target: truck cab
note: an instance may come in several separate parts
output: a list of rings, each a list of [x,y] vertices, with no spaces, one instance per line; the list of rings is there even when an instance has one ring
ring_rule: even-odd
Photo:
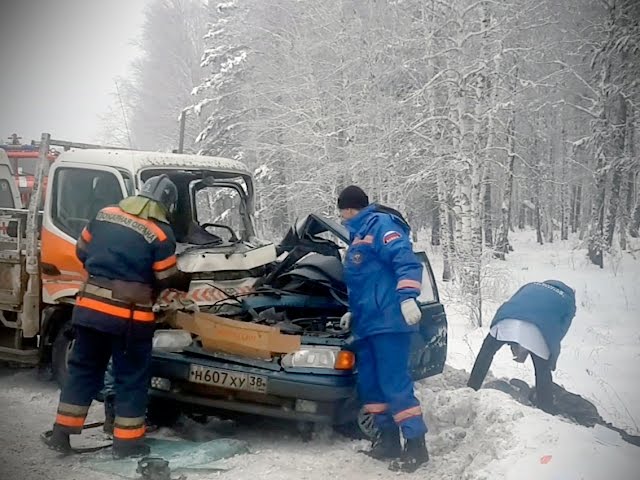
[[[275,260],[275,245],[258,240],[253,229],[253,185],[250,173],[242,163],[223,158],[152,152],[97,150],[71,150],[61,154],[49,172],[50,183],[46,196],[41,250],[43,301],[48,304],[66,303],[75,296],[84,281],[85,273],[75,254],[75,243],[83,228],[103,207],[116,204],[124,198],[137,193],[145,180],[156,175],[167,174],[178,188],[179,198],[172,225],[178,244],[179,269],[196,275],[190,293],[181,297],[203,307],[219,300],[224,294],[220,290],[235,293],[251,286],[256,279],[260,268]],[[161,304],[168,307],[175,297],[171,291],[160,297]],[[216,273],[229,271],[237,272],[228,278]]]
[[[29,363],[53,361],[54,371],[59,378],[63,375],[70,342],[68,333],[72,306],[87,275],[75,254],[76,240],[85,225],[105,206],[116,204],[125,197],[136,194],[144,181],[154,175],[167,174],[179,188],[179,199],[173,227],[178,243],[179,268],[194,275],[190,292],[184,294],[172,291],[164,291],[156,303],[161,317],[184,308],[185,304],[207,307],[227,298],[248,291],[276,257],[275,245],[256,239],[253,224],[253,183],[251,174],[243,163],[219,157],[97,148],[68,148],[49,166],[48,148],[40,150],[42,167],[35,185],[42,188],[47,177],[45,194],[34,196],[28,210],[22,203],[11,179],[12,169],[5,165],[3,169],[6,203],[19,208],[3,209],[0,216],[8,231],[0,260],[0,273],[12,281],[2,281],[4,295],[0,299],[3,330],[9,330],[10,343],[0,357],[29,359]],[[44,200],[43,212],[38,208],[41,196]]]

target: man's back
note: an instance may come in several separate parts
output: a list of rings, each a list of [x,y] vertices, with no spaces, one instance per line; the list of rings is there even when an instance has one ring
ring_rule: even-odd
[[[576,311],[574,291],[568,286],[560,281],[551,280],[543,283],[537,282],[529,283],[520,288],[513,296],[498,309],[492,323],[492,327],[498,323],[508,319],[522,320],[534,324],[540,330],[551,352],[553,364],[560,352],[560,344],[567,332]]]
[[[173,253],[175,249],[175,240],[169,224],[141,218],[128,214],[117,206],[103,208],[83,233],[82,237],[86,245],[83,253],[79,253],[90,276],[152,285],[156,279],[155,271],[163,270],[163,262],[175,264]]]

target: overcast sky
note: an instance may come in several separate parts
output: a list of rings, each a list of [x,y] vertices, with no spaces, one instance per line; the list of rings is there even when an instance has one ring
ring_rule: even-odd
[[[3,0],[0,9],[0,144],[14,131],[28,140],[38,139],[43,131],[50,132],[54,138],[82,142],[95,142],[101,129],[100,117],[113,99],[114,78],[126,76],[129,63],[138,53],[135,42],[139,35],[143,19],[144,6],[153,0]]]

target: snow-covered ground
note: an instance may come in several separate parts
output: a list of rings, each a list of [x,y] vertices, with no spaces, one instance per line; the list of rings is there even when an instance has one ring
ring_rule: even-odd
[[[408,478],[482,480],[491,478],[527,480],[636,480],[640,471],[640,449],[621,441],[619,436],[601,428],[588,429],[518,404],[507,395],[493,390],[472,391],[464,386],[475,355],[487,330],[472,328],[462,306],[450,300],[447,305],[450,326],[449,368],[440,376],[421,382],[417,388],[430,428],[428,443],[432,458],[428,466]],[[640,420],[640,399],[638,383],[640,368],[640,262],[625,257],[602,271],[587,264],[582,250],[573,250],[571,241],[538,247],[532,234],[524,233],[514,237],[515,252],[504,262],[493,262],[491,277],[496,285],[487,299],[486,315],[489,320],[496,306],[526,281],[558,278],[577,289],[578,313],[564,344],[555,378],[568,389],[592,400],[607,420],[636,434]],[[189,479],[213,478],[243,480],[267,478],[288,480],[340,478],[359,480],[403,476],[389,472],[385,465],[357,453],[367,442],[348,440],[328,430],[320,431],[312,442],[304,443],[287,426],[266,422],[259,425],[239,427],[236,436],[249,442],[253,453],[220,462],[229,472],[204,475],[187,474]],[[0,369],[0,480],[105,480],[113,477],[86,470],[76,458],[59,459],[39,443],[38,434],[50,426],[56,406],[57,392],[53,384],[38,381],[33,371],[12,371]],[[514,364],[505,348],[495,359],[493,371],[496,376],[518,377],[533,383],[532,366]],[[437,270],[439,263],[434,252],[432,259]],[[95,406],[93,414],[99,418],[100,408]],[[446,299],[448,288],[441,287]]]
[[[485,274],[487,284],[493,286],[485,292],[484,322],[488,325],[497,307],[517,290],[523,283],[553,279],[561,280],[576,289],[577,314],[562,345],[562,350],[554,376],[554,381],[592,401],[606,420],[635,434],[640,434],[640,281],[640,257],[636,259],[630,254],[606,256],[604,270],[588,262],[585,249],[580,248],[578,239],[541,245],[536,244],[534,231],[512,234],[515,251],[509,255],[506,262],[492,261]],[[454,294],[449,287],[440,284],[449,319],[449,343],[448,364],[456,368],[469,370],[488,330],[474,328],[464,306],[446,299]],[[530,361],[519,365],[512,361],[509,349],[504,347],[497,355],[491,370],[496,376],[521,378],[531,384],[535,381]],[[438,257],[434,251],[431,255],[438,279],[441,271]]]

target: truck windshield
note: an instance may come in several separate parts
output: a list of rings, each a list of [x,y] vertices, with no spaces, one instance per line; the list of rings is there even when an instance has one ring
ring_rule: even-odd
[[[238,238],[244,229],[243,225],[242,210],[242,199],[238,191],[232,187],[222,186],[208,186],[195,192],[195,201],[196,219],[199,225],[205,228],[208,232],[216,235],[226,240],[230,239],[231,235],[230,228]]]
[[[16,159],[16,172],[20,175],[35,175],[39,161],[39,158],[22,158],[20,159]]]

